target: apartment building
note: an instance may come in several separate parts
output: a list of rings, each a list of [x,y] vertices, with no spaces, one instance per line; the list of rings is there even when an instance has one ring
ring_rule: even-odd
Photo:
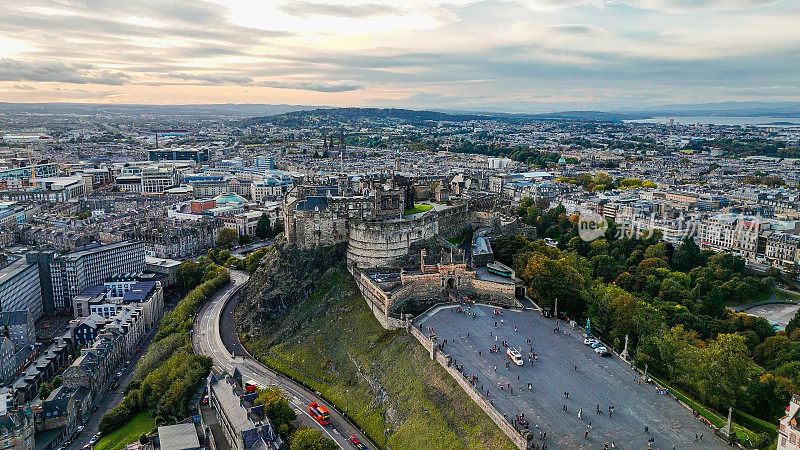
[[[780,419],[777,447],[778,450],[800,450],[800,395],[793,395],[787,408],[787,413],[784,417]]]
[[[99,285],[112,275],[129,272],[141,272],[146,268],[144,242],[123,241],[116,243],[104,245],[96,244],[85,247],[75,252],[55,256],[50,264],[54,309],[63,313],[69,313],[72,308],[72,299],[89,287]]]
[[[4,267],[0,268],[0,311],[4,312],[13,311],[29,311],[34,321],[39,319],[44,313],[43,297],[38,266],[35,261],[30,263],[26,257],[15,256],[16,259]]]

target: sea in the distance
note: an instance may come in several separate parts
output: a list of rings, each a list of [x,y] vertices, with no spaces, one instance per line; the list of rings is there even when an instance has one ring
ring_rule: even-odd
[[[655,117],[648,119],[626,120],[624,122],[641,123],[649,123],[668,124],[671,118],[675,124],[687,125],[700,124],[728,125],[734,126],[750,125],[791,126],[800,126],[800,117],[788,117],[756,116],[752,117],[746,116],[739,117],[731,116],[695,116],[675,117],[664,116],[662,117]]]

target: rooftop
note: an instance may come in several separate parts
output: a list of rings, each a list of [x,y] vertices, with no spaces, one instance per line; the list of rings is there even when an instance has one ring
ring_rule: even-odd
[[[201,448],[194,423],[185,423],[168,426],[162,426],[158,427],[158,432],[160,444],[162,450],[188,450]]]

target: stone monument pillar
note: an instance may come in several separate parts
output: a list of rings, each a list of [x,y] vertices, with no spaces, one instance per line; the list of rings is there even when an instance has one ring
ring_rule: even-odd
[[[629,358],[628,347],[629,341],[629,337],[626,333],[624,348],[620,355],[623,359],[627,361]]]

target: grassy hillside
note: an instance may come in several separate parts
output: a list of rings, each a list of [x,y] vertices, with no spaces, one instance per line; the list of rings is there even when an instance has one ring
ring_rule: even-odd
[[[240,306],[237,317],[243,341],[250,351],[267,365],[302,381],[320,392],[354,420],[381,447],[395,449],[513,448],[511,443],[479,408],[463,392],[444,370],[432,361],[415,339],[401,331],[386,331],[379,324],[358,292],[348,272],[339,264],[325,271],[320,269],[310,276],[295,269],[288,273],[281,273],[285,268],[288,249],[282,249],[273,255],[275,259],[263,265],[244,298],[249,300]],[[276,320],[259,322],[257,318],[275,315],[257,309],[270,307],[268,299],[277,295],[284,299],[294,297],[296,303]],[[302,288],[310,277],[314,288],[306,291]],[[295,278],[299,289],[289,292]]]

